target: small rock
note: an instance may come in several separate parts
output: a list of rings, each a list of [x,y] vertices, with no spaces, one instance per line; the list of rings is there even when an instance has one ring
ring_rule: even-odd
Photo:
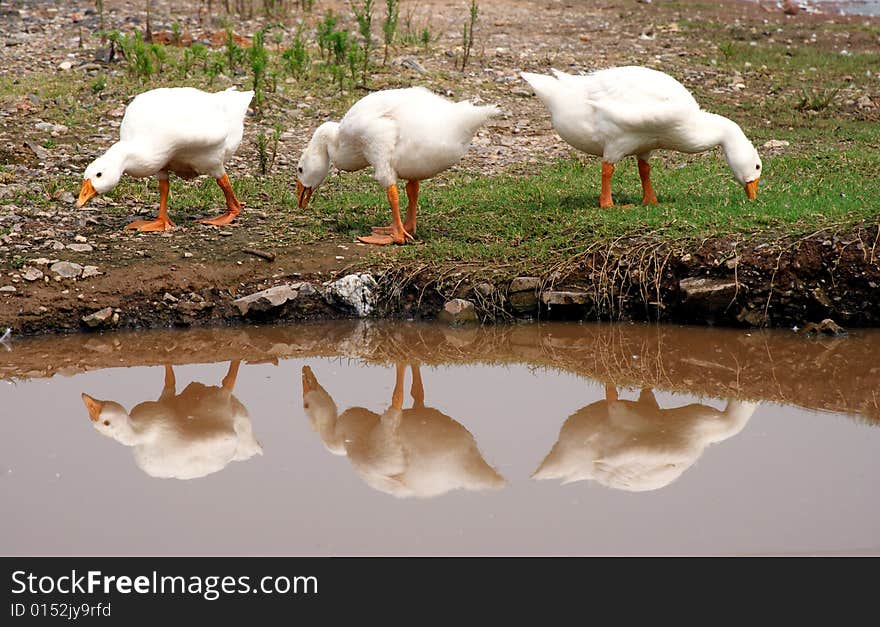
[[[838,337],[847,335],[847,331],[832,319],[828,318],[818,323],[808,323],[801,329],[800,334],[807,336],[815,336],[821,334]]]
[[[242,315],[246,315],[264,313],[270,310],[281,306],[289,302],[298,298],[300,283],[294,284],[286,284],[277,286],[246,296],[237,299],[233,302],[239,309]]]
[[[731,280],[696,277],[682,279],[679,283],[679,287],[685,294],[684,304],[691,306],[695,305],[708,310],[724,309],[728,306],[736,295],[737,283]]]
[[[541,284],[541,280],[536,277],[516,277],[511,282],[508,288],[508,298],[512,309],[518,313],[526,313],[535,310],[538,305],[538,298],[537,291]]]
[[[90,328],[96,328],[102,326],[114,316],[113,307],[106,307],[84,317],[80,318],[84,324]]]
[[[35,281],[43,278],[44,274],[41,270],[33,267],[25,267],[22,272],[22,278],[27,281]]]
[[[401,64],[405,68],[413,70],[420,74],[424,74],[428,71],[413,57],[406,57],[402,59]]]
[[[68,61],[63,61],[58,66],[60,70],[66,71],[70,70],[72,67],[72,62]]]
[[[545,305],[552,306],[581,305],[586,305],[592,303],[592,297],[588,292],[574,291],[561,291],[549,290],[541,292],[541,300]]]
[[[82,243],[83,243],[87,242],[87,238],[85,236],[81,235],[76,235],[74,238],[75,242]]]
[[[489,283],[484,282],[474,286],[474,292],[480,296],[487,299],[492,297],[495,294],[496,290],[495,286]]]
[[[765,142],[762,146],[764,149],[772,151],[781,149],[789,146],[790,142],[783,140],[777,140],[773,139]]]
[[[167,292],[163,294],[163,301],[170,303],[175,303],[179,301],[179,299]]]
[[[65,248],[64,244],[60,243],[62,242],[55,241],[52,244],[52,249],[57,251],[58,250],[64,250]]]
[[[57,190],[53,194],[53,198],[62,202],[66,204],[71,204],[75,203],[76,199],[73,194],[69,191],[65,190]]]
[[[63,278],[75,278],[80,276],[84,270],[82,265],[65,261],[58,261],[50,267],[50,270],[60,277]]]
[[[193,253],[189,252],[184,252],[183,255],[184,258],[191,258],[193,257]]]
[[[439,313],[439,319],[450,324],[464,324],[478,322],[474,304],[468,300],[455,298],[445,303],[443,310]]]
[[[10,285],[6,285],[8,286],[4,286],[0,287],[0,292],[7,293],[13,293],[17,291],[15,287]]]
[[[88,278],[102,274],[97,266],[91,265],[87,265],[83,267],[83,271],[81,277],[82,278]]]
[[[69,244],[65,247],[68,249],[77,252],[90,252],[94,249],[90,244],[84,243],[75,243],[73,244]]]
[[[512,293],[528,291],[536,292],[540,286],[541,282],[539,278],[535,277],[516,277],[511,282],[507,292]]]
[[[875,105],[871,98],[866,95],[862,95],[856,102],[858,108],[863,109],[872,109]]]
[[[234,234],[230,231],[221,231],[220,230],[219,235],[225,237],[231,236]]]
[[[324,283],[325,291],[325,300],[332,305],[338,305],[352,309],[360,317],[365,317],[371,313],[376,305],[378,297],[376,293],[377,283],[370,273],[357,273],[344,276],[336,281]]]

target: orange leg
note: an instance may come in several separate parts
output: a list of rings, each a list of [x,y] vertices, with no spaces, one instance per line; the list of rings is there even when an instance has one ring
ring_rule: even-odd
[[[151,221],[145,220],[136,220],[127,225],[124,229],[136,229],[143,232],[164,231],[171,229],[176,225],[169,219],[167,212],[167,203],[170,187],[168,179],[160,179],[158,183],[160,194],[160,204],[159,213],[156,219]]]
[[[606,384],[605,387],[605,393],[606,401],[611,402],[616,402],[618,399],[618,394],[614,385]]]
[[[416,217],[419,189],[419,180],[409,180],[405,188],[408,200],[407,212],[403,222],[403,228],[409,234],[414,235],[416,231]],[[375,227],[371,228],[374,234],[391,235],[394,231],[394,225],[389,226]]]
[[[399,196],[396,183],[387,188],[387,195],[392,212],[392,232],[389,234],[376,234],[358,237],[360,241],[368,244],[381,245],[385,245],[393,243],[403,244],[408,240],[414,239],[410,233],[406,231],[402,223],[399,207]]]
[[[218,226],[224,226],[229,224],[240,214],[242,206],[235,196],[228,176],[225,173],[221,178],[215,179],[223,192],[226,200],[227,212],[215,218],[209,219],[200,219],[198,221],[204,224]]]
[[[403,403],[403,398],[404,394],[403,390],[406,368],[405,364],[399,362],[396,366],[396,371],[395,386],[392,395],[392,407],[396,409],[402,409]]]
[[[240,364],[240,360],[235,360],[230,362],[228,371],[222,382],[223,388],[232,391],[234,388],[236,382]]]
[[[413,380],[411,389],[411,393],[414,408],[425,408],[424,402],[425,396],[420,370],[420,366],[417,364],[411,364],[411,368]]]
[[[602,163],[602,179],[600,199],[600,208],[609,208],[613,207],[613,203],[611,189],[611,181],[614,170],[614,165],[604,161]]]
[[[656,205],[658,202],[652,187],[650,179],[650,164],[642,159],[638,159],[638,168],[643,190],[643,194],[642,205]]]

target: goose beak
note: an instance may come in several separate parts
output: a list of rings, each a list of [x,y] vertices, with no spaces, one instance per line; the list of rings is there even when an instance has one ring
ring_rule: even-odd
[[[90,416],[90,418],[93,422],[97,422],[99,420],[101,411],[105,403],[92,397],[84,393],[81,395]]]
[[[312,194],[313,188],[309,187],[305,187],[298,179],[297,182],[297,195],[298,207],[301,209],[305,209],[310,199]]]
[[[78,209],[83,207],[87,202],[90,199],[98,193],[93,186],[90,179],[85,179],[82,184],[76,204]]]
[[[318,389],[319,385],[315,376],[309,366],[304,366],[302,369],[302,381],[303,395],[304,397],[310,392]]]
[[[758,184],[759,178],[744,184],[744,186],[747,196],[750,200],[754,200],[757,195],[757,190]]]

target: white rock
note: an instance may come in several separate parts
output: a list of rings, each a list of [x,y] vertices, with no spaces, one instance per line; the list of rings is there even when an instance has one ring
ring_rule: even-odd
[[[102,274],[99,270],[97,266],[91,265],[87,265],[83,267],[83,271],[81,277],[82,278],[88,278]]]
[[[65,247],[68,249],[77,252],[90,252],[94,249],[90,244],[84,243],[75,243],[73,244],[69,244]]]
[[[324,282],[325,298],[329,304],[342,306],[353,309],[359,317],[365,317],[371,313],[376,305],[378,297],[376,290],[378,285],[370,273],[357,273],[345,276],[333,282]]]
[[[0,287],[0,292],[9,293],[13,293],[17,291],[15,287],[10,285],[6,285],[8,286],[4,286]]]
[[[23,269],[22,278],[27,281],[35,281],[43,278],[44,274],[41,270],[33,267],[27,267]]]
[[[60,277],[65,278],[75,278],[80,276],[84,270],[82,265],[65,261],[59,261],[51,266],[50,270]]]

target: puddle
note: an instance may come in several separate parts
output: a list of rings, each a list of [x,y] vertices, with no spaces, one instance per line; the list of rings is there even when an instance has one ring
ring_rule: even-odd
[[[880,512],[874,483],[880,467],[880,401],[877,397],[880,332],[863,331],[841,339],[803,340],[792,333],[633,325],[541,324],[455,329],[435,324],[343,322],[313,325],[70,336],[17,340],[1,353],[0,496],[8,506],[0,525],[0,554],[180,555],[421,555],[880,554]]]

